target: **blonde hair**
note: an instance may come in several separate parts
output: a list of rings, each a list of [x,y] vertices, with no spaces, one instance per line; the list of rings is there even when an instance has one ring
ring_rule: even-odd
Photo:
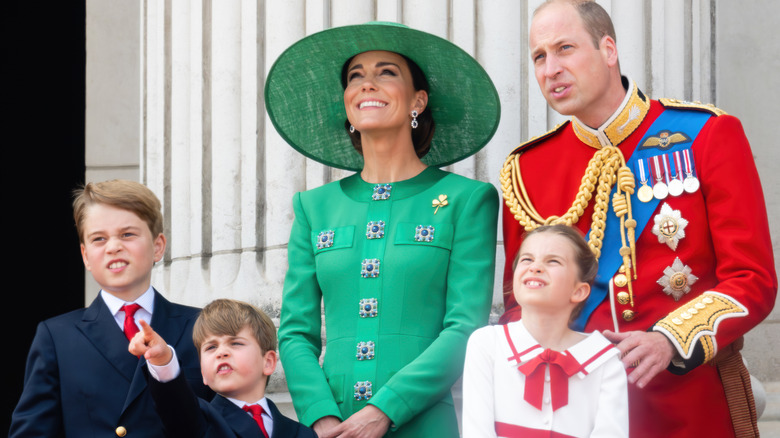
[[[84,225],[88,207],[98,204],[108,205],[132,212],[145,222],[149,228],[153,238],[163,233],[163,217],[161,211],[161,203],[155,194],[143,184],[133,181],[119,179],[95,183],[88,183],[82,187],[74,190],[73,215],[79,237],[80,243],[84,244]]]
[[[241,301],[229,299],[217,299],[206,305],[202,310],[193,327],[193,341],[200,356],[200,348],[209,336],[235,336],[245,328],[249,327],[263,352],[277,350],[277,339],[275,326],[271,320],[263,311],[252,305]]]

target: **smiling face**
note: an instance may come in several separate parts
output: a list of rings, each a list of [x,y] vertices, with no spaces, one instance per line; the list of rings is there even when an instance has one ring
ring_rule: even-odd
[[[602,125],[617,108],[625,95],[620,80],[616,45],[614,39],[609,36],[602,37],[597,48],[576,8],[569,3],[552,3],[540,10],[533,19],[529,36],[529,43],[536,79],[545,98],[551,107],[561,114],[574,116],[593,128]]]
[[[347,81],[344,96],[345,107],[348,120],[363,135],[376,131],[389,130],[406,132],[411,135],[411,115],[412,109],[422,113],[427,103],[427,93],[421,90],[417,91],[414,88],[412,75],[406,60],[396,53],[384,51],[370,51],[356,55],[349,63],[346,74]]]
[[[235,335],[212,335],[207,337],[200,348],[201,371],[204,383],[221,395],[249,403],[253,403],[261,399],[264,395],[267,379],[273,372],[276,366],[277,358],[275,351],[263,351],[248,325]]]
[[[153,237],[148,225],[133,212],[108,205],[99,203],[87,206],[83,227],[83,242],[80,247],[85,268],[89,270],[102,289],[128,302],[135,300],[149,288],[152,268],[155,262],[161,260],[164,253],[166,241],[163,234]]]
[[[516,301],[524,308],[533,308],[546,311],[568,311],[567,316],[576,306],[580,302],[587,298],[591,287],[580,279],[580,273],[573,244],[567,237],[548,232],[530,235],[524,240],[519,251],[518,259],[513,278],[513,290]]]

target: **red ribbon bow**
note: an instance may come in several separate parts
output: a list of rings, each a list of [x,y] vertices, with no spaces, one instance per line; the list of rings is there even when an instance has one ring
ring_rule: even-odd
[[[568,379],[579,371],[581,366],[575,358],[569,354],[563,354],[546,348],[542,353],[531,360],[519,366],[518,370],[526,376],[524,399],[538,409],[542,410],[545,376],[545,369],[549,366],[550,374],[550,383],[553,411],[558,409],[568,404]]]

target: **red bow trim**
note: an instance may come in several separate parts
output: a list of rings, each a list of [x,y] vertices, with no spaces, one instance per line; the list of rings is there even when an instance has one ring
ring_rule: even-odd
[[[542,353],[522,365],[518,366],[518,370],[526,376],[524,400],[541,411],[543,402],[545,375],[545,369],[549,367],[552,405],[554,411],[568,404],[568,379],[580,370],[581,366],[577,360],[569,354],[563,354],[546,348]]]

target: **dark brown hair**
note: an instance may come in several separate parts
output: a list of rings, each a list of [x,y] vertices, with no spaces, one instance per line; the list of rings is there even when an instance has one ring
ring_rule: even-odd
[[[435,130],[435,123],[430,110],[427,108],[417,115],[418,127],[412,130],[412,141],[418,158],[421,158],[429,152],[431,143]],[[430,95],[429,86],[428,82],[421,68],[414,61],[401,54],[397,54],[405,60],[410,70],[415,91],[424,91]],[[346,119],[345,127],[352,143],[357,152],[362,155],[362,146],[361,135],[359,131],[350,132],[351,123]],[[342,68],[341,77],[342,87],[346,90],[348,67],[354,56],[345,62]]]

